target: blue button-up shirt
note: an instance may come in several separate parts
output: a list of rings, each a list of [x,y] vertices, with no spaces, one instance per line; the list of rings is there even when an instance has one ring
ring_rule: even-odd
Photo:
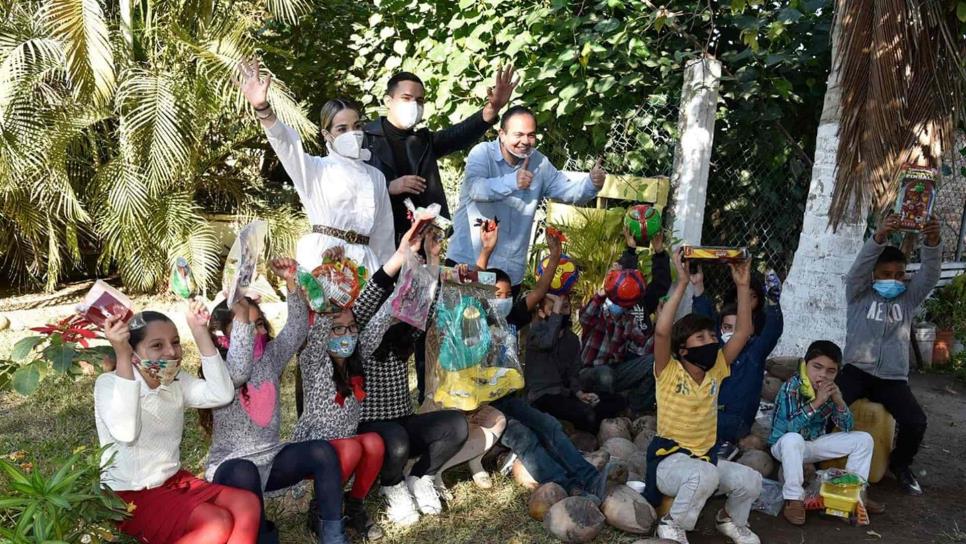
[[[574,181],[554,167],[546,157],[537,150],[533,151],[527,167],[534,175],[530,188],[524,190],[518,189],[516,175],[523,161],[515,165],[508,164],[501,153],[499,140],[477,144],[469,153],[458,206],[453,219],[454,233],[449,242],[447,258],[460,263],[475,263],[481,249],[479,230],[475,225],[478,218],[498,218],[500,231],[497,245],[489,261],[489,266],[506,271],[514,285],[520,284],[524,278],[534,216],[538,204],[545,198],[567,203],[583,203],[594,197],[598,191],[588,175],[582,180]]]

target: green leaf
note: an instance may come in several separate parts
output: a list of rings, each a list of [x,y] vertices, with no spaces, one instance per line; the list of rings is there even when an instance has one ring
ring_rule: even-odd
[[[40,336],[31,336],[22,339],[15,344],[11,354],[11,360],[18,361],[25,359],[34,349],[37,346],[44,341],[44,337]]]
[[[32,394],[38,387],[40,379],[40,373],[38,369],[35,365],[31,364],[22,367],[15,372],[13,376],[12,383],[15,390],[22,395],[26,396]]]
[[[966,23],[966,1],[962,0],[958,2],[956,11],[958,19],[963,23]]]
[[[732,11],[738,13],[743,12],[745,8],[746,4],[746,0],[731,0],[730,6]]]
[[[50,361],[54,369],[59,372],[64,373],[69,372],[77,353],[74,344],[68,343],[47,348],[44,352],[45,357]]]

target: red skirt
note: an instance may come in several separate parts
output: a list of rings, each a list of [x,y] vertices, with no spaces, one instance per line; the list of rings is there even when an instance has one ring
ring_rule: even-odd
[[[198,478],[184,470],[180,470],[160,486],[155,488],[135,491],[116,491],[117,495],[127,502],[136,505],[132,515],[119,525],[120,530],[146,544],[164,544],[173,542],[185,534],[189,518],[194,509],[200,504],[210,502],[225,488]]]

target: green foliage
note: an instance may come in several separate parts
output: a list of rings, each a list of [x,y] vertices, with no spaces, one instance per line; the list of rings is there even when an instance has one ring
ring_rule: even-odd
[[[82,363],[93,365],[100,364],[104,357],[113,357],[113,350],[108,346],[91,346],[89,341],[98,336],[95,327],[78,316],[70,316],[56,323],[32,329],[41,335],[24,337],[15,344],[10,355],[10,360],[0,361],[0,390],[11,389],[23,395],[29,395],[35,392],[43,380],[51,374],[72,376],[76,377],[83,373]]]
[[[260,168],[262,133],[230,79],[239,60],[255,54],[263,21],[274,16],[292,20],[307,8],[304,0],[272,0],[140,3],[107,9],[101,0],[59,0],[49,3],[36,0],[0,4],[0,227],[12,237],[0,250],[6,272],[31,282],[41,281],[50,290],[71,270],[107,272],[116,269],[127,286],[136,292],[164,288],[170,267],[179,256],[188,260],[200,286],[216,279],[221,250],[201,206],[247,212],[262,204]],[[272,87],[271,100],[280,117],[310,139],[316,129],[280,81]]]
[[[939,330],[952,330],[961,342],[966,341],[966,275],[958,275],[949,284],[936,290],[931,298],[924,304],[927,320],[935,324]]]
[[[25,544],[35,542],[112,542],[115,523],[125,518],[127,511],[127,504],[111,491],[100,484],[100,474],[102,470],[101,457],[105,450],[79,447],[67,458],[55,463],[59,468],[50,475],[34,469],[31,462],[23,462],[27,455],[18,451],[6,459],[0,458],[0,481],[5,483],[0,489],[0,540],[14,544]]]

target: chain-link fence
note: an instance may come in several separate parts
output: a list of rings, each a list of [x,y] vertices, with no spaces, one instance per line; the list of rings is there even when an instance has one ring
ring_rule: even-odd
[[[755,269],[762,271],[773,268],[783,279],[787,273],[798,245],[811,173],[811,159],[777,127],[759,127],[752,131],[730,125],[726,119],[718,119],[716,126],[709,176],[702,239],[703,245],[734,246],[747,247],[753,256]],[[733,284],[728,267],[712,266],[704,270],[707,290],[714,297],[719,297]]]
[[[964,216],[966,216],[966,176],[964,172],[966,168],[966,134],[960,134],[957,145],[946,155],[940,169],[940,180],[936,203],[934,209],[934,216],[940,219],[942,228],[943,250],[943,261],[963,261],[965,249],[964,244]]]

